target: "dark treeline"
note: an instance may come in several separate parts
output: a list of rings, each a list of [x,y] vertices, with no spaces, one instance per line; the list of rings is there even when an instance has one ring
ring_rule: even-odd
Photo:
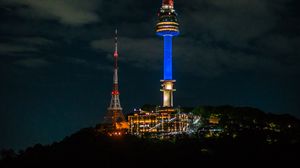
[[[71,167],[75,166],[90,167],[190,167],[259,167],[263,166],[268,167],[287,167],[298,162],[298,158],[300,153],[299,132],[299,120],[289,116],[281,116],[266,114],[256,109],[250,108],[236,108],[227,106],[217,107],[211,107],[208,106],[195,108],[193,112],[202,116],[202,122],[207,122],[206,125],[210,125],[209,120],[213,117],[217,117],[219,123],[212,126],[224,129],[221,133],[216,135],[204,136],[198,132],[192,136],[184,135],[178,136],[168,140],[164,140],[141,138],[129,135],[125,135],[120,137],[109,137],[101,133],[94,128],[85,128],[72,135],[67,137],[60,142],[47,145],[42,145],[38,144],[23,151],[15,152],[11,150],[1,150],[1,156],[0,167]],[[198,130],[203,130],[201,126]]]

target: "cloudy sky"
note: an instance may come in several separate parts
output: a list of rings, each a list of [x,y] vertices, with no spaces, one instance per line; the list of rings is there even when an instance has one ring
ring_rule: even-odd
[[[117,26],[119,32],[120,80],[121,103],[125,113],[130,113],[133,109],[145,104],[161,104],[160,81],[162,77],[163,46],[162,39],[156,36],[154,30],[157,14],[161,1],[119,0],[0,0],[0,101],[0,148],[9,148],[20,149],[36,143],[48,144],[57,141],[81,128],[93,126],[101,121],[109,103],[112,84],[112,59],[114,30]],[[300,14],[297,9],[300,5],[299,0],[191,0],[187,1],[177,0],[174,5],[179,16],[181,34],[174,39],[173,48],[173,75],[176,80],[175,104],[182,106],[211,105],[221,105],[250,106],[259,108],[265,111],[279,114],[286,113],[300,117]]]

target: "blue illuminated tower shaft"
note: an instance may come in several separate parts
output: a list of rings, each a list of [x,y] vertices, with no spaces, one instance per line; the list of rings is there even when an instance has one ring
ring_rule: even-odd
[[[168,36],[163,36],[164,38],[164,80],[172,80],[172,36],[166,35]]]

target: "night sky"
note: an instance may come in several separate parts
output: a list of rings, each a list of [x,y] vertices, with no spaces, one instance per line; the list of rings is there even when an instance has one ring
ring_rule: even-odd
[[[161,104],[160,80],[163,76],[163,40],[155,35],[156,16],[161,4],[161,0],[21,0],[0,0],[0,148],[22,149],[37,143],[46,144],[61,140],[66,136],[84,127],[94,126],[102,120],[111,99],[114,38],[114,30],[118,27],[119,37],[119,67],[120,98],[125,114],[144,104]],[[287,113],[300,118],[300,25],[299,0],[177,0],[174,5],[179,17],[181,34],[173,40],[173,76],[177,80],[174,104],[177,106],[218,105],[250,106],[259,108],[265,111],[280,114]]]

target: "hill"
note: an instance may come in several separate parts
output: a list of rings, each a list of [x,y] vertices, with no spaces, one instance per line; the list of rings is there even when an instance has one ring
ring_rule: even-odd
[[[224,107],[213,108],[209,107],[204,107],[208,109],[202,111],[196,108],[194,112],[198,112],[205,116],[203,111],[209,111],[214,115],[220,112],[227,117],[221,117],[220,123],[213,126],[223,127],[225,131],[218,135],[207,136],[203,136],[202,132],[203,128],[201,126],[198,133],[192,136],[184,135],[165,140],[142,138],[129,135],[114,137],[107,136],[100,132],[95,128],[85,128],[65,138],[60,142],[47,145],[42,145],[38,144],[16,154],[12,151],[7,150],[2,152],[2,159],[0,162],[0,167],[77,167],[79,166],[86,167],[187,167],[191,166],[195,167],[218,167],[222,166],[239,167],[253,167],[258,166],[277,167],[279,166],[286,167],[298,162],[298,157],[300,153],[299,120],[289,116],[280,116],[267,114],[260,111],[255,115],[250,112],[258,109],[240,108],[224,111]],[[277,126],[271,127],[265,127],[263,123],[271,121]],[[228,117],[239,116],[236,112],[244,114],[242,118],[239,117],[228,119]],[[208,121],[209,117],[203,117],[203,122]],[[267,140],[271,137],[272,141]]]

